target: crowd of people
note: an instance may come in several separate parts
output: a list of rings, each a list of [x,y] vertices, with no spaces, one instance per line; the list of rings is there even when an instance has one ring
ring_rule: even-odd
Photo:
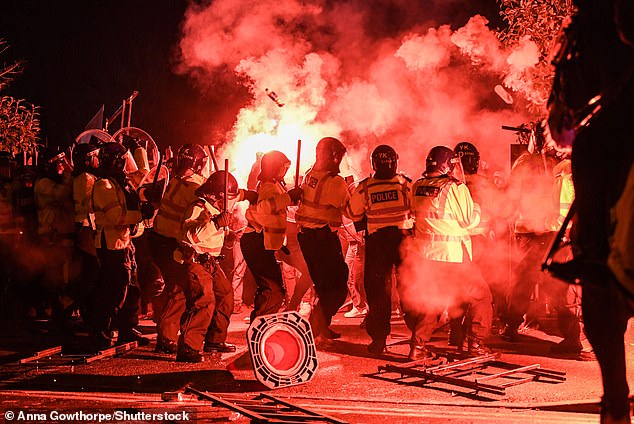
[[[323,137],[316,146],[316,162],[289,188],[285,177],[292,162],[279,150],[257,155],[245,189],[225,170],[210,171],[210,152],[198,144],[184,144],[170,165],[171,179],[146,178],[150,170],[144,144],[131,136],[107,144],[95,139],[74,146],[70,155],[44,148],[33,154],[0,152],[0,266],[4,311],[17,321],[28,316],[49,315],[60,337],[72,337],[71,320],[79,315],[89,330],[88,350],[96,351],[120,342],[151,343],[137,328],[140,314],[150,306],[157,326],[156,351],[175,355],[176,362],[202,362],[205,353],[236,351],[225,339],[232,314],[242,309],[245,276],[248,268],[256,286],[250,319],[266,314],[298,310],[309,319],[315,339],[327,343],[342,336],[331,327],[333,317],[350,298],[348,317],[361,317],[369,338],[368,355],[385,353],[393,310],[399,311],[411,333],[409,360],[430,358],[428,343],[443,316],[449,321],[449,344],[474,356],[490,352],[487,344],[494,321],[500,324],[502,338],[513,343],[520,338],[521,328],[535,319],[534,302],[555,313],[562,341],[553,347],[553,352],[580,355],[583,326],[601,367],[603,382],[602,422],[630,422],[623,334],[634,311],[631,255],[632,132],[628,122],[632,110],[632,2],[617,0],[598,2],[578,0],[579,11],[564,34],[550,104],[549,122],[553,137],[561,146],[575,141],[570,159],[540,145],[515,159],[506,184],[494,182],[482,171],[479,150],[470,142],[430,148],[416,182],[399,172],[397,151],[387,144],[375,146],[370,157],[372,175],[355,182],[341,176],[340,165],[347,149],[345,143],[334,137]],[[539,270],[557,232],[574,241],[548,269],[566,284]],[[228,277],[221,266],[223,249],[232,248],[233,265]],[[574,201],[576,207],[572,232],[564,223]]]
[[[563,340],[554,350],[577,355],[582,352],[578,292],[538,271],[540,263],[574,196],[570,175],[570,161],[543,150],[522,154],[515,162],[507,185],[495,185],[480,169],[480,154],[474,144],[462,141],[454,149],[439,145],[428,151],[422,177],[415,182],[398,171],[398,153],[389,145],[378,145],[371,154],[372,175],[356,182],[339,174],[346,147],[338,138],[326,137],[317,143],[315,164],[290,189],[284,180],[292,162],[280,151],[271,151],[257,156],[246,189],[240,189],[234,176],[220,169],[210,173],[210,151],[197,144],[184,144],[170,163],[171,179],[147,178],[150,168],[142,141],[126,135],[121,142],[102,142],[96,139],[73,146],[70,161],[62,151],[42,150],[35,175],[8,154],[2,157],[3,181],[3,285],[17,317],[46,307],[61,335],[72,333],[71,319],[79,315],[91,333],[88,348],[96,351],[121,342],[150,343],[137,329],[141,312],[150,309],[157,327],[156,351],[175,354],[178,362],[201,362],[205,352],[234,352],[236,347],[226,342],[231,315],[242,309],[242,294],[247,268],[256,284],[251,317],[299,309],[310,321],[314,337],[325,342],[342,336],[331,328],[332,318],[350,298],[351,306],[345,317],[360,317],[371,340],[367,348],[371,356],[385,353],[392,312],[401,313],[411,333],[409,358],[415,360],[432,356],[426,346],[443,316],[449,316],[449,344],[474,355],[490,352],[486,345],[495,315],[507,340],[517,341],[519,327],[532,317],[528,309],[537,294],[556,311]],[[221,265],[226,248],[231,246],[233,263],[227,276]],[[500,265],[517,257],[514,272],[499,273]],[[507,246],[512,235],[516,249],[500,252],[496,245]]]

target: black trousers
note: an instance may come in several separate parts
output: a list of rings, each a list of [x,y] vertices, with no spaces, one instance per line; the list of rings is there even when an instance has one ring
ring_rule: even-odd
[[[402,291],[402,287],[398,272],[398,268],[402,265],[401,246],[406,237],[402,231],[395,227],[388,227],[366,236],[364,272],[364,283],[369,310],[366,319],[366,331],[374,342],[384,343],[391,330],[390,324],[392,299],[392,277],[396,273],[396,284],[399,297],[404,300],[406,293]],[[412,308],[408,302],[401,302],[401,307],[403,311],[406,324],[412,333],[412,344],[420,344],[422,340],[422,334],[417,334],[421,329],[423,315]]]
[[[312,328],[315,336],[317,336],[330,325],[333,317],[345,301],[347,293],[348,268],[345,261],[337,232],[332,232],[328,226],[317,229],[302,229],[298,235],[298,241],[315,287],[318,299],[310,318]]]
[[[105,332],[116,328],[121,332],[135,327],[138,323],[140,292],[139,286],[131,277],[134,259],[134,250],[131,243],[125,250],[111,250],[103,248],[96,249],[101,267],[100,277],[91,299],[92,311],[90,318],[92,330],[96,332]]]
[[[254,301],[254,309],[251,314],[251,320],[253,321],[255,317],[268,314],[277,313],[283,304],[285,293],[280,265],[278,263],[275,256],[275,251],[265,249],[263,232],[252,232],[248,233],[244,233],[240,242],[240,246],[246,263],[254,278],[256,285],[256,291]]]
[[[205,343],[220,343],[226,341],[228,328],[230,321],[230,317],[233,311],[234,301],[234,296],[232,284],[226,276],[219,263],[216,262],[206,269],[211,275],[213,282],[213,291],[215,299],[215,307],[213,312],[212,319],[205,336]]]

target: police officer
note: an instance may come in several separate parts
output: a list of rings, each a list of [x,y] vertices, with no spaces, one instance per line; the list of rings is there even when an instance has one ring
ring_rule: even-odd
[[[374,172],[372,176],[361,181],[352,194],[348,207],[349,215],[357,225],[365,221],[367,232],[365,239],[365,263],[364,267],[365,287],[369,310],[366,320],[366,330],[372,339],[367,350],[373,354],[381,354],[385,351],[387,337],[390,333],[392,281],[393,271],[398,269],[402,263],[401,246],[406,236],[411,234],[413,221],[410,217],[410,179],[397,173],[398,156],[395,150],[387,145],[378,145],[371,154],[371,162]],[[415,311],[410,309],[407,302],[403,302],[406,323],[412,332],[412,345],[417,345],[417,339],[414,333],[419,316]],[[402,288],[397,274],[397,289]]]
[[[224,199],[225,171],[217,171],[207,181],[194,191],[198,198],[184,210],[177,250],[172,252],[174,261],[180,265],[184,278],[176,281],[178,290],[170,301],[170,308],[183,310],[180,320],[180,334],[178,341],[176,361],[197,363],[204,360],[200,352],[203,348],[208,352],[235,352],[235,346],[225,343],[229,321],[233,306],[233,293],[231,285],[220,266],[219,258],[224,242],[224,229],[230,223],[230,214],[224,210],[225,202],[234,204],[239,194],[236,180],[230,175],[227,189],[228,199]]]
[[[80,298],[85,297],[93,288],[99,277],[99,263],[94,242],[95,230],[96,230],[94,214],[92,210],[92,193],[99,165],[98,158],[99,149],[92,139],[90,143],[77,144],[72,151],[73,170],[72,175],[72,192],[75,214],[75,249],[80,267],[79,274],[80,285],[76,287],[77,291],[76,295]]]
[[[302,199],[296,214],[296,221],[299,228],[298,240],[312,279],[318,299],[310,318],[313,331],[316,337],[327,339],[335,339],[342,336],[329,328],[332,318],[343,304],[347,295],[348,270],[337,233],[342,223],[341,216],[350,198],[348,185],[341,175],[339,167],[346,150],[341,141],[333,137],[323,137],[316,146],[316,162],[304,177],[301,187],[303,191]]]
[[[261,160],[261,168],[258,178],[257,192],[258,196],[256,204],[252,204],[246,211],[246,217],[248,225],[241,239],[241,247],[243,255],[248,267],[253,275],[257,286],[254,302],[254,309],[251,314],[252,321],[258,316],[278,312],[283,303],[285,292],[280,265],[278,264],[275,253],[284,246],[286,229],[287,207],[298,202],[302,192],[299,187],[286,191],[284,179],[290,165],[290,160],[281,152],[275,150],[264,154]]]
[[[490,332],[492,316],[492,299],[490,291],[477,269],[471,265],[472,256],[471,241],[467,230],[479,224],[480,214],[479,206],[473,202],[468,187],[451,175],[455,167],[460,161],[449,147],[437,146],[430,150],[426,160],[426,169],[423,177],[414,183],[412,190],[412,206],[416,220],[415,231],[416,241],[421,255],[427,262],[429,274],[434,280],[426,283],[440,290],[451,312],[457,305],[468,304],[468,318],[471,322],[468,349],[469,354],[478,355],[490,352],[483,344]],[[424,318],[424,324],[420,334],[422,343],[411,347],[410,360],[430,356],[424,344],[430,339],[436,321],[428,318],[438,313],[432,306]]]
[[[510,291],[507,311],[505,315],[506,323],[502,336],[506,341],[518,341],[518,329],[525,320],[524,316],[529,312],[534,291],[544,280],[547,276],[540,272],[540,264],[546,253],[555,234],[556,229],[552,227],[552,222],[559,214],[559,201],[553,195],[554,175],[553,177],[554,158],[540,150],[532,153],[526,152],[519,156],[512,166],[509,185],[507,190],[509,199],[516,210],[514,228],[516,263],[512,287]],[[529,322],[533,319],[529,316],[525,319]]]
[[[35,201],[37,208],[39,247],[45,259],[41,264],[34,261],[33,267],[37,269],[37,280],[44,296],[49,298],[45,302],[50,302],[53,310],[53,316],[57,324],[64,326],[63,312],[71,301],[66,292],[70,277],[69,272],[73,254],[74,212],[71,191],[71,175],[69,166],[64,152],[47,149],[42,154],[40,159],[41,177],[36,182],[34,188]]]
[[[257,194],[252,191],[238,189],[238,183],[234,176],[229,174],[225,182],[226,171],[218,171],[213,173],[203,185],[195,191],[203,201],[198,200],[184,216],[182,243],[191,245],[199,256],[206,255],[213,259],[205,265],[205,270],[211,273],[215,305],[210,324],[205,335],[204,352],[230,353],[236,350],[235,346],[226,342],[228,328],[234,305],[234,291],[231,283],[220,266],[220,254],[225,241],[225,230],[230,223],[235,203],[246,199],[253,202]],[[228,196],[225,200],[225,191]],[[214,223],[213,228],[210,222]]]
[[[118,343],[136,341],[141,345],[146,345],[150,342],[135,328],[138,323],[140,288],[132,276],[135,258],[132,237],[138,233],[142,217],[137,193],[129,182],[124,169],[129,156],[128,150],[119,143],[111,142],[100,147],[99,156],[101,178],[94,182],[92,198],[96,226],[95,245],[101,267],[100,278],[93,294],[91,327],[94,347],[100,348],[111,344],[111,331],[118,328]]]
[[[155,262],[159,267],[165,282],[165,292],[169,297],[167,304],[158,321],[156,351],[168,353],[177,353],[177,335],[179,330],[181,316],[184,310],[181,300],[185,297],[177,283],[186,279],[186,268],[172,257],[179,246],[179,240],[181,236],[183,216],[188,206],[197,201],[199,197],[194,193],[205,181],[203,173],[208,164],[209,158],[202,146],[194,144],[185,144],[177,151],[175,175],[170,181],[159,206],[153,225],[153,229],[149,237],[151,252]]]
[[[487,176],[480,172],[480,153],[474,144],[466,141],[457,144],[454,149],[455,154],[459,157],[463,168],[465,181],[474,202],[481,207],[480,221],[478,225],[468,229],[472,244],[473,262],[480,270],[492,293],[494,309],[501,318],[506,310],[506,290],[508,275],[507,269],[499,264],[504,263],[504,255],[508,250],[504,235],[509,233],[507,219],[503,216],[505,208],[502,203],[504,198],[501,191]],[[466,329],[462,326],[464,315],[450,319],[449,345],[461,346]]]

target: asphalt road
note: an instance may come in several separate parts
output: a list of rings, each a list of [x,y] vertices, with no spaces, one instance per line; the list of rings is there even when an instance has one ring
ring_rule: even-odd
[[[0,410],[8,422],[248,422],[246,415],[225,408],[183,390],[188,387],[225,399],[253,401],[264,394],[337,420],[353,423],[480,423],[598,423],[598,402],[601,394],[600,375],[596,361],[583,361],[549,353],[549,347],[560,339],[549,331],[549,322],[546,316],[540,329],[528,329],[517,344],[504,342],[497,336],[492,336],[489,345],[502,354],[498,360],[521,366],[538,365],[541,369],[565,372],[565,381],[534,381],[507,387],[499,394],[481,392],[440,382],[426,382],[417,377],[400,378],[400,373],[378,372],[381,365],[403,366],[406,362],[408,332],[401,318],[393,317],[389,354],[378,358],[367,354],[368,335],[360,327],[361,318],[345,318],[342,313],[336,315],[332,328],[342,333],[341,339],[317,346],[318,371],[308,383],[271,390],[258,382],[248,365],[245,333],[249,324],[243,320],[249,310],[233,316],[228,341],[238,346],[238,353],[207,356],[205,362],[198,364],[175,363],[172,355],[154,353],[152,344],[88,364],[70,363],[72,348],[64,345],[63,356],[55,355],[21,365],[18,360],[60,343],[41,328],[18,334],[5,334],[0,343]],[[630,321],[626,346],[630,365],[634,363],[634,330]],[[442,327],[435,335],[432,344],[440,349],[446,349],[446,333]],[[144,333],[155,338],[153,322],[142,321]],[[631,366],[628,372],[630,382],[634,382],[634,371]],[[283,414],[277,405],[273,410]]]

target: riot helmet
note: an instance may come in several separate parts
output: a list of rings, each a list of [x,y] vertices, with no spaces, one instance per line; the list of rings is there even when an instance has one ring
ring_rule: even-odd
[[[192,170],[196,174],[202,175],[202,173],[208,162],[208,154],[202,146],[197,144],[184,144],[179,150],[177,156],[176,173],[181,175],[186,173],[188,170]]]
[[[261,181],[283,181],[284,177],[290,166],[291,162],[285,154],[277,150],[273,150],[263,155],[260,164],[261,169],[258,178]]]
[[[102,176],[106,177],[125,178],[125,169],[128,157],[128,150],[121,144],[114,142],[110,142],[103,145],[99,150],[98,157]]]
[[[322,172],[323,170],[334,173],[339,173],[339,166],[346,152],[346,148],[341,141],[333,137],[323,137],[318,143],[316,147],[316,161],[314,169]]]
[[[453,150],[445,146],[436,146],[430,150],[426,159],[426,167],[425,174],[428,175],[434,173],[441,175],[448,175],[452,172],[459,160]]]
[[[238,182],[234,176],[229,172],[228,176],[226,171],[223,170],[212,173],[210,176],[201,186],[196,189],[195,194],[199,197],[203,198],[219,209],[224,209],[225,183],[228,202],[227,209],[231,209],[239,194]]]
[[[464,141],[457,144],[454,150],[455,154],[460,158],[463,168],[466,174],[477,174],[479,168],[480,160],[480,155],[476,147],[472,143]]]
[[[99,149],[96,145],[90,143],[85,143],[81,144],[78,144],[73,148],[71,156],[73,168],[73,173],[77,175],[84,172],[92,172],[99,167],[98,159]]]
[[[388,179],[394,177],[396,174],[398,162],[398,155],[392,147],[388,145],[378,145],[373,151],[371,155],[371,160],[372,168],[375,172],[375,178],[382,179]]]
[[[49,148],[44,148],[40,155],[38,162],[41,172],[41,176],[45,177],[57,182],[61,182],[65,168],[66,154],[62,151],[56,150]]]

